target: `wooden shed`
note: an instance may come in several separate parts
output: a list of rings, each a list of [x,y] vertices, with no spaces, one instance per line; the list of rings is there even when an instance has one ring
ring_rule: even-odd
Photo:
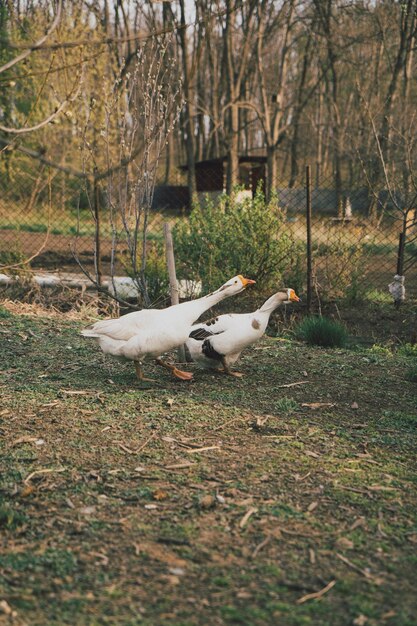
[[[227,156],[211,159],[196,162],[195,166],[196,172],[196,186],[198,192],[224,191],[226,186],[226,178]],[[239,156],[239,163],[238,184],[243,185],[245,189],[250,190],[254,194],[260,181],[265,185],[265,172],[266,156]],[[183,171],[188,171],[188,165],[184,165],[179,167]]]

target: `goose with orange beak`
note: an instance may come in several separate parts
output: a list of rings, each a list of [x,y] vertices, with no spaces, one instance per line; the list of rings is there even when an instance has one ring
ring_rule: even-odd
[[[208,369],[213,369],[237,377],[243,376],[240,372],[232,371],[231,367],[239,358],[243,350],[258,341],[265,332],[272,312],[281,305],[299,302],[300,299],[291,287],[273,294],[259,309],[251,313],[243,314],[225,314],[203,323],[194,324],[186,343],[186,349],[189,359]]]
[[[164,309],[145,309],[127,314],[116,319],[109,319],[96,322],[80,332],[83,336],[94,338],[104,353],[117,357],[133,361],[137,376],[141,380],[151,380],[145,378],[142,369],[142,363],[145,358],[155,358],[157,364],[172,372],[175,377],[181,380],[191,380],[193,376],[191,372],[184,372],[161,358],[163,354],[185,343],[192,329],[192,325],[204,312],[224,299],[239,293],[255,281],[237,274],[217,290],[200,298],[168,307]]]

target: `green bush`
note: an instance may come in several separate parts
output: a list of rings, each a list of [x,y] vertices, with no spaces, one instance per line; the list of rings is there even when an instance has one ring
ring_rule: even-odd
[[[407,370],[406,375],[406,379],[410,381],[410,382],[414,382],[417,383],[417,363]]]
[[[291,279],[293,288],[300,289],[300,244],[296,245],[290,234],[284,233],[284,223],[285,217],[278,207],[276,201],[267,204],[262,192],[258,191],[254,198],[246,198],[240,202],[222,195],[216,204],[208,199],[205,207],[195,206],[191,213],[189,220],[178,223],[174,230],[175,251],[178,277],[202,281],[204,293],[217,288],[233,275],[242,274],[257,280],[260,288],[267,293],[276,290],[284,284],[284,279]]]
[[[297,337],[305,341],[310,345],[315,345],[325,347],[343,347],[347,344],[348,334],[346,329],[342,324],[324,317],[319,317],[313,316],[305,318],[296,328],[295,333]]]
[[[149,298],[152,304],[160,304],[162,300],[166,299],[169,291],[169,281],[165,257],[164,245],[162,241],[148,241],[147,249],[145,275],[146,284]],[[120,261],[128,276],[134,279],[135,277],[132,267],[131,259],[128,254],[120,256]],[[141,267],[141,251],[138,251],[138,261],[137,266]]]

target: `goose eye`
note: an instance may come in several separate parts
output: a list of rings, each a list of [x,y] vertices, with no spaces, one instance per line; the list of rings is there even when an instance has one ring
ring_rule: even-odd
[[[236,280],[234,282],[236,285],[238,281]]]

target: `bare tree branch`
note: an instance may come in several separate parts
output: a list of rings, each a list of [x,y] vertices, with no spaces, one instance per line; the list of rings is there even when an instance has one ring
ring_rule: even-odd
[[[4,72],[26,58],[35,50],[42,48],[44,43],[49,37],[52,33],[57,27],[61,19],[62,9],[62,0],[58,0],[57,11],[55,18],[47,31],[43,37],[42,37],[36,42],[28,47],[25,45],[25,51],[7,63],[0,67],[0,73]],[[8,47],[16,47],[11,45],[8,41]]]

